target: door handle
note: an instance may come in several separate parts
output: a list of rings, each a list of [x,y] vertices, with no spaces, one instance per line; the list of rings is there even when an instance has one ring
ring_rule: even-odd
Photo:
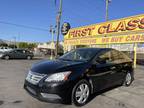
[[[117,68],[114,66],[109,69],[114,70]]]

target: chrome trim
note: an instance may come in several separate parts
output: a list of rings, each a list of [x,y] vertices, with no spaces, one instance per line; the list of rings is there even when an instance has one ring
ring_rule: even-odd
[[[99,76],[100,76],[108,74],[112,74],[116,72],[110,71],[105,72],[96,74],[88,75],[89,76],[96,76],[94,77]]]
[[[32,72],[30,71],[27,76],[26,79],[27,81],[35,85],[37,85],[41,79],[42,80],[46,75],[45,74],[41,74],[34,72]]]

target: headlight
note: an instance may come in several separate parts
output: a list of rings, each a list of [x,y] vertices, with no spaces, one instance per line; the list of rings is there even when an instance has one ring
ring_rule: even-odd
[[[44,81],[49,82],[53,82],[66,81],[71,72],[72,71],[65,71],[67,72],[62,72],[53,74],[47,77],[48,78]]]

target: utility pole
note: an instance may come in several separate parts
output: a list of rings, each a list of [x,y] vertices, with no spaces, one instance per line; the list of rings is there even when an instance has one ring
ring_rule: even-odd
[[[54,47],[54,38],[55,28],[53,28],[52,24],[50,27],[50,32],[52,36],[51,45],[52,46],[51,53],[51,57],[50,57],[52,61],[53,57],[53,50],[52,50]]]
[[[58,56],[59,44],[59,40],[60,28],[60,24],[62,12],[62,0],[60,0],[59,8],[57,18],[57,34],[56,47],[56,58]]]
[[[17,47],[16,42],[16,36],[14,36],[13,39],[14,45],[14,49],[16,49],[16,45]]]
[[[108,8],[110,0],[106,0],[106,11],[105,18],[107,22],[108,20]]]
[[[105,20],[108,21],[109,20],[108,16],[109,18],[109,11],[108,6],[109,8],[109,2],[110,4],[111,0],[106,0],[106,11],[105,16]],[[104,47],[108,47],[110,48],[111,47],[110,43],[108,46],[107,45]]]
[[[17,41],[18,39],[17,46],[19,48],[20,48],[19,44],[20,46],[20,33],[18,33],[18,37]]]

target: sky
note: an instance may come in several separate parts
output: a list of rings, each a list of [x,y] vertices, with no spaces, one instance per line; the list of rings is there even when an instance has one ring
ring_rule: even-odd
[[[55,26],[56,24],[56,16],[58,11],[59,1],[60,0],[57,0],[57,2],[55,5],[55,0],[0,0],[0,39],[8,40],[12,41],[16,38],[17,41],[38,42],[46,42],[51,41],[52,37],[49,31],[51,25]],[[99,23],[105,21],[105,0],[63,0],[62,16],[61,23],[62,24],[65,22],[69,22],[72,28],[82,26]],[[117,19],[121,18],[140,14],[144,14],[144,0],[112,0],[109,4],[109,20]],[[60,36],[60,40],[63,40],[63,36],[61,34]],[[20,27],[16,25],[22,25],[25,27]],[[56,33],[53,38],[56,39]]]

